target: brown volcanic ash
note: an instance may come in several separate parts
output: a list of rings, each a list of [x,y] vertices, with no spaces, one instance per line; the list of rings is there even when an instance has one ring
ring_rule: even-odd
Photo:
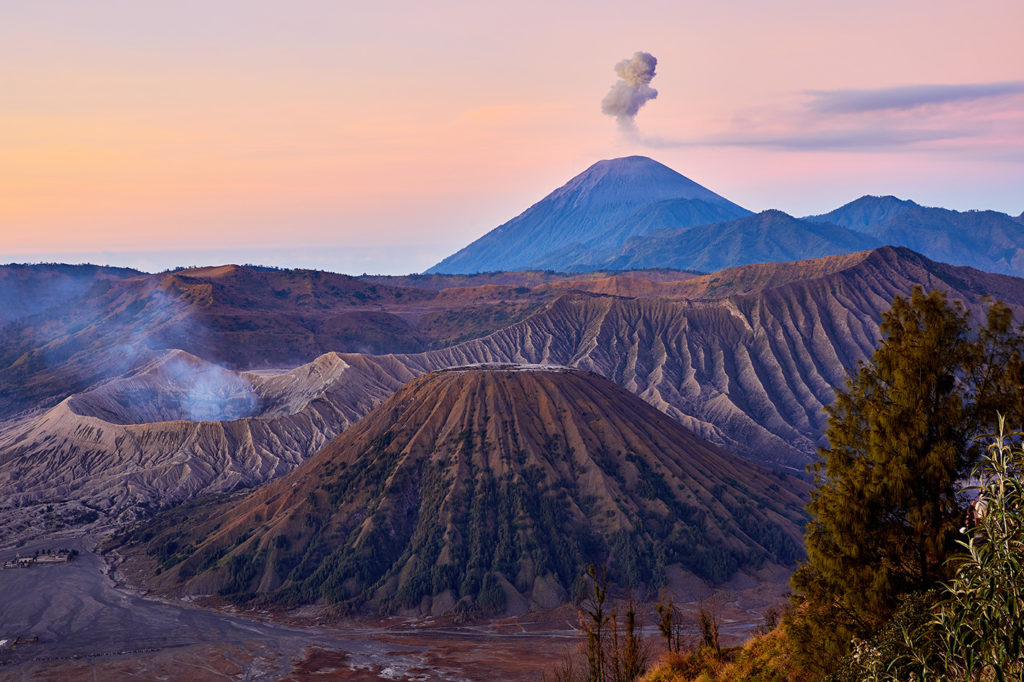
[[[95,272],[88,266],[59,266],[71,273],[61,280],[50,276],[48,266],[0,266],[0,299],[21,297],[29,303],[20,306],[4,305],[0,317],[0,419],[55,404],[72,393],[88,390],[98,382],[135,370],[168,349],[180,349],[232,369],[292,367],[336,351],[374,353],[419,351],[481,336],[525,318],[556,295],[516,286],[487,286],[431,291],[365,282],[348,276],[314,271],[277,271],[250,267],[224,266],[153,275]],[[50,280],[63,297],[43,291]],[[18,318],[3,319],[7,307]]]
[[[656,587],[675,566],[713,583],[772,564],[789,565],[799,557],[804,483],[750,464],[713,446],[623,389],[592,373],[565,368],[503,367],[445,369],[412,381],[297,470],[240,500],[171,512],[155,526],[135,532],[164,570],[152,583],[164,589],[248,599],[255,594],[282,603],[340,602],[375,609],[444,612],[461,609],[486,612],[555,606],[568,600],[572,586],[589,563],[608,563],[612,579],[623,585]]]
[[[101,281],[136,276],[143,274],[132,269],[90,265],[41,264],[33,265],[9,264],[0,267],[0,326],[37,315],[59,306],[68,300],[83,295]]]
[[[220,492],[259,485],[294,469],[322,445],[382,401],[413,375],[395,366],[388,375],[354,355],[349,363],[333,352],[286,373],[270,376],[231,372],[183,352],[172,351],[130,376],[106,383],[89,392],[74,395],[43,414],[17,423],[0,432],[0,486],[8,503],[17,506],[70,498],[115,515],[132,516],[141,510],[172,505],[205,492]]]
[[[473,362],[519,362],[560,364],[592,370],[627,388],[704,437],[752,460],[802,469],[820,444],[825,425],[824,406],[833,400],[833,388],[845,382],[846,369],[871,355],[880,337],[878,323],[882,312],[889,308],[894,295],[908,295],[915,284],[944,290],[979,315],[986,295],[1009,302],[1019,319],[1024,318],[1024,280],[936,263],[905,249],[887,247],[868,252],[788,264],[745,266],[665,286],[710,297],[702,299],[656,297],[624,298],[579,293],[567,294],[528,319],[483,338],[438,351],[400,358],[405,364],[420,371]]]
[[[820,443],[825,423],[821,408],[832,400],[833,387],[845,381],[845,368],[869,356],[879,338],[878,319],[896,294],[907,295],[915,284],[942,289],[980,313],[984,294],[1005,300],[1024,318],[1024,280],[939,264],[904,249],[886,249],[795,263],[746,266],[640,291],[635,298],[551,289],[557,296],[531,317],[487,336],[441,350],[407,355],[329,354],[292,373],[258,380],[259,407],[254,416],[227,422],[139,422],[182,418],[180,404],[170,400],[169,410],[157,407],[176,391],[154,370],[80,394],[47,414],[0,427],[0,487],[15,503],[46,502],[80,495],[99,508],[128,513],[134,505],[165,505],[205,492],[263,483],[292,469],[410,379],[435,369],[480,362],[529,362],[583,367],[615,381],[709,440],[753,460],[802,470]],[[153,401],[131,400],[135,380],[156,388]],[[348,367],[333,379],[331,371],[316,369],[340,363]],[[598,287],[600,281],[575,284]],[[288,386],[270,390],[277,381]]]

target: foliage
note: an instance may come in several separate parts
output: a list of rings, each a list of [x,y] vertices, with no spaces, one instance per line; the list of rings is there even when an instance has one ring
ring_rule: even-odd
[[[597,569],[593,564],[587,570],[592,582],[592,592],[584,606],[584,613],[581,617],[581,622],[586,638],[586,647],[588,666],[588,682],[602,682],[605,678],[605,652],[604,629],[610,619],[604,608],[608,588],[606,568]]]
[[[611,615],[609,650],[606,655],[608,662],[608,670],[606,678],[610,682],[631,682],[637,679],[646,671],[648,663],[647,647],[639,635],[642,628],[638,622],[635,602],[631,600],[626,604],[621,630],[619,626],[619,615],[614,610]]]
[[[609,610],[606,604],[608,596],[608,577],[606,568],[592,565],[587,570],[588,594],[582,603],[579,618],[584,635],[579,656],[568,654],[550,675],[544,674],[543,679],[552,679],[556,682],[634,682],[647,670],[649,656],[647,646],[641,637],[642,627],[638,620],[636,605],[631,599],[625,604],[621,619],[618,609]]]
[[[741,647],[723,648],[720,653],[709,647],[702,647],[686,652],[667,652],[647,676],[643,678],[644,682],[808,682],[813,678],[797,666],[792,657],[793,646],[785,626],[781,625],[770,631],[752,638]]]
[[[698,618],[701,636],[701,641],[702,647],[714,652],[716,656],[721,656],[721,648],[719,640],[719,627],[716,613],[713,604],[710,608],[701,603],[699,610]]]
[[[902,680],[920,679],[920,666],[915,663],[917,657],[908,642],[929,640],[933,643],[933,622],[936,592],[930,591],[905,595],[900,606],[889,621],[884,624],[870,640],[853,639],[851,652],[843,658],[835,671],[827,678],[828,682],[860,682],[870,680]]]
[[[934,291],[927,295],[917,286],[909,300],[897,296],[880,324],[885,338],[868,363],[862,363],[827,410],[829,447],[821,450],[819,461],[811,467],[817,485],[808,508],[812,519],[806,530],[808,561],[794,574],[793,585],[801,610],[791,621],[792,635],[807,665],[819,665],[824,673],[845,654],[853,637],[869,638],[893,615],[902,595],[929,589],[949,575],[946,560],[956,549],[956,536],[965,503],[957,489],[982,451],[971,441],[989,427],[997,406],[1020,413],[1021,358],[1022,335],[1012,328],[1012,316],[1005,304],[991,304],[984,328],[973,330],[963,306]]]
[[[837,682],[868,680],[884,682],[910,679],[963,681],[1024,680],[1024,451],[1005,437],[1001,422],[1000,431],[974,473],[974,479],[985,482],[976,488],[985,508],[972,528],[965,528],[968,540],[959,542],[965,553],[951,560],[957,568],[955,576],[937,596],[932,594],[908,600],[890,623],[870,642],[857,642],[843,675],[834,677]]]
[[[666,592],[656,606],[656,610],[659,617],[658,624],[659,632],[666,642],[666,651],[671,652],[677,652],[681,650],[682,638],[681,615],[673,600]]]
[[[937,620],[943,643],[944,674],[951,679],[971,679],[989,677],[1000,680],[1024,678],[1024,449],[1012,447],[1001,431],[974,476],[987,482],[978,492],[987,507],[966,543],[962,543],[967,552],[948,590],[948,596],[942,604]]]

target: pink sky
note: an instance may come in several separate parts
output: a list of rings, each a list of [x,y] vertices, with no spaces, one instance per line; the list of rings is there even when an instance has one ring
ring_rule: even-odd
[[[964,2],[927,1],[835,3],[755,0],[724,2],[383,2],[239,1],[158,3],[41,1],[4,8],[0,29],[0,261],[96,259],[151,268],[190,262],[254,261],[349,271],[406,272],[425,268],[521,211],[598,159],[637,153],[651,156],[749,209],[778,208],[797,215],[824,212],[864,194],[889,194],[955,209],[988,208],[1019,214],[1024,208],[1024,63],[1019,48],[1024,6],[1019,0]],[[658,57],[657,97],[639,112],[635,137],[624,136],[599,105],[615,79],[613,65],[641,49]]]

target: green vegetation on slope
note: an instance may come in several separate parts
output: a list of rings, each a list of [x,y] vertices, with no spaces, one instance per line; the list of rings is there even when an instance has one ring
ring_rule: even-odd
[[[574,600],[581,592],[580,578],[589,564],[607,565],[610,581],[642,591],[662,585],[667,566],[676,565],[713,583],[767,564],[792,565],[798,557],[802,481],[756,467],[715,448],[631,394],[594,374],[573,370],[465,369],[434,373],[413,381],[296,471],[239,501],[167,515],[133,537],[159,565],[158,586],[282,604],[331,603],[342,609],[484,614],[531,606],[551,607]]]

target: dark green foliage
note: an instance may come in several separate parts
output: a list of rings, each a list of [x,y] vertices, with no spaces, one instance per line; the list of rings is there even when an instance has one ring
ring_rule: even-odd
[[[772,524],[791,528],[796,494],[785,492],[786,502],[758,497],[773,481],[737,465],[727,470],[736,478],[718,487],[715,500],[688,469],[687,450],[693,435],[680,431],[674,439],[665,417],[613,385],[596,386],[596,377],[573,373],[495,374],[490,370],[476,377],[453,371],[409,383],[413,402],[403,407],[401,392],[393,404],[341,437],[304,470],[241,501],[223,504],[212,519],[186,514],[164,524],[150,544],[175,543],[160,550],[165,561],[190,542],[202,548],[164,582],[204,573],[203,586],[218,585],[229,599],[244,600],[260,589],[259,601],[288,605],[327,603],[338,613],[372,609],[382,612],[450,608],[459,618],[501,613],[510,588],[543,602],[584,592],[576,582],[588,564],[607,565],[609,581],[643,595],[662,587],[668,566],[680,565],[713,583],[728,579],[741,567],[788,559],[794,552]],[[594,403],[572,394],[539,410],[540,417],[494,407],[491,396],[504,399],[506,390],[550,399],[562,383],[596,393]],[[622,401],[635,401],[636,416],[617,452],[603,444],[602,430],[619,427],[600,407],[606,401],[615,408]],[[445,415],[434,406],[449,403],[418,387],[425,381],[450,386],[459,411]],[[566,416],[589,424],[581,433],[571,433],[555,414]],[[726,467],[709,452],[711,479]],[[645,411],[655,424],[643,426]],[[446,425],[440,429],[434,415],[442,416]]]
[[[649,464],[632,453],[626,454],[626,460],[634,465],[639,472],[638,493],[644,498],[653,500],[659,499],[671,504],[675,504],[675,496],[663,475],[651,468]]]
[[[652,563],[653,557],[648,551],[642,554],[635,539],[625,531],[618,531],[611,536],[609,543],[609,563],[608,570],[611,580],[617,584],[631,586],[651,583],[652,574]]]
[[[783,565],[792,565],[798,560],[805,557],[804,548],[765,516],[763,511],[744,507],[738,507],[732,510],[733,518],[748,536],[766,550],[771,558],[776,562]]]
[[[637,537],[614,535],[610,540],[609,576],[620,585],[638,586],[642,584],[658,587],[663,579],[663,569],[666,564],[677,563],[712,583],[720,583],[732,576],[741,565],[759,566],[768,558],[783,564],[791,564],[804,555],[802,548],[759,511],[736,505],[729,505],[729,510],[739,526],[760,546],[736,550],[709,539],[705,512],[680,500],[663,475],[637,456],[629,452],[624,459],[636,467],[638,474],[637,492],[641,497],[662,502],[669,510],[668,517],[661,519],[634,520],[638,527],[637,536],[667,536],[663,542],[638,541]],[[718,483],[711,493],[721,500],[731,488]],[[731,484],[735,489],[739,484],[733,479]]]
[[[99,517],[99,513],[96,511],[91,509],[86,511],[77,511],[70,521],[70,523],[77,525],[82,525],[95,522]]]
[[[181,544],[182,535],[174,534],[163,541],[151,547],[146,553],[155,558],[159,564],[158,572],[168,570],[191,556],[195,549],[191,544]]]
[[[901,604],[892,616],[869,641],[857,640],[852,651],[841,660],[833,673],[826,678],[826,682],[859,682],[865,679],[880,680],[909,680],[916,674],[919,680],[922,666],[915,661],[912,649],[908,645],[908,639],[931,638],[933,613],[937,595],[933,590],[923,593],[914,593],[902,596]]]
[[[957,490],[981,452],[973,439],[993,424],[996,406],[1019,411],[1020,399],[1011,388],[1021,386],[1020,355],[1022,341],[1005,306],[993,304],[985,328],[974,331],[960,303],[949,304],[941,292],[924,293],[917,287],[909,300],[897,297],[882,321],[883,342],[869,362],[861,365],[829,408],[828,446],[812,468],[817,486],[808,509],[812,518],[806,532],[808,560],[792,578],[797,598],[806,603],[790,629],[809,665],[823,665],[826,670],[845,654],[853,637],[868,638],[894,613],[902,595],[931,588],[949,575],[946,560],[956,549],[955,541],[965,505]]]
[[[953,579],[938,589],[922,595],[912,595],[872,639],[856,643],[853,653],[845,658],[833,680],[837,682],[871,679],[880,682],[898,682],[909,679],[963,682],[1024,679],[1024,503],[1024,452],[1006,436],[1001,422],[1000,431],[972,478],[986,482],[977,492],[985,507],[965,529],[967,539],[959,544],[965,552],[953,558],[956,571]]]
[[[996,679],[1024,679],[1024,450],[1005,436],[1001,422],[1000,432],[972,478],[985,482],[977,490],[979,502],[977,520],[960,546],[965,550],[955,561],[956,573],[943,592],[936,625],[939,633],[941,665],[937,672],[951,678],[974,679],[990,676]]]
[[[660,635],[665,639],[667,652],[680,652],[682,641],[682,630],[681,615],[673,600],[666,592],[662,595],[661,600],[655,605],[658,616],[658,627]]]
[[[230,556],[223,565],[224,577],[221,588],[217,591],[219,595],[229,597],[238,602],[248,601],[252,597],[251,583],[258,574],[265,555],[262,551],[252,554],[246,552],[239,552]]]
[[[478,608],[482,613],[487,614],[499,613],[505,608],[505,595],[498,580],[493,573],[487,573],[484,579],[479,593],[476,599],[476,604]]]
[[[584,606],[585,617],[581,619],[586,639],[586,648],[590,682],[601,682],[605,681],[606,650],[604,640],[604,631],[610,618],[605,609],[605,603],[608,587],[607,572],[604,567],[598,568],[592,564],[587,571],[591,581],[590,594]]]
[[[368,489],[386,493],[388,498],[408,501],[408,507],[373,513],[373,528],[356,540],[360,528],[338,529],[339,541],[331,551],[322,540],[311,542],[300,559],[290,561],[283,546],[279,565],[290,569],[287,586],[279,595],[287,603],[300,603],[322,599],[357,606],[369,599],[377,588],[413,560],[413,567],[383,610],[416,608],[423,598],[451,589],[460,598],[468,598],[480,613],[494,613],[504,608],[504,594],[495,576],[500,574],[514,581],[523,557],[529,554],[539,576],[550,572],[568,586],[581,569],[607,552],[603,542],[586,528],[571,523],[567,498],[545,487],[541,470],[526,467],[498,478],[473,470],[471,459],[467,460],[471,477],[459,494],[446,499],[461,532],[449,545],[450,563],[438,564],[446,533],[439,511],[450,488],[442,463],[420,460],[416,466],[395,471],[399,453],[384,451],[375,452],[373,467],[350,467],[324,486],[334,506]],[[477,448],[477,435],[468,429],[457,436],[464,449]],[[379,439],[373,446],[387,448],[391,439]]]

